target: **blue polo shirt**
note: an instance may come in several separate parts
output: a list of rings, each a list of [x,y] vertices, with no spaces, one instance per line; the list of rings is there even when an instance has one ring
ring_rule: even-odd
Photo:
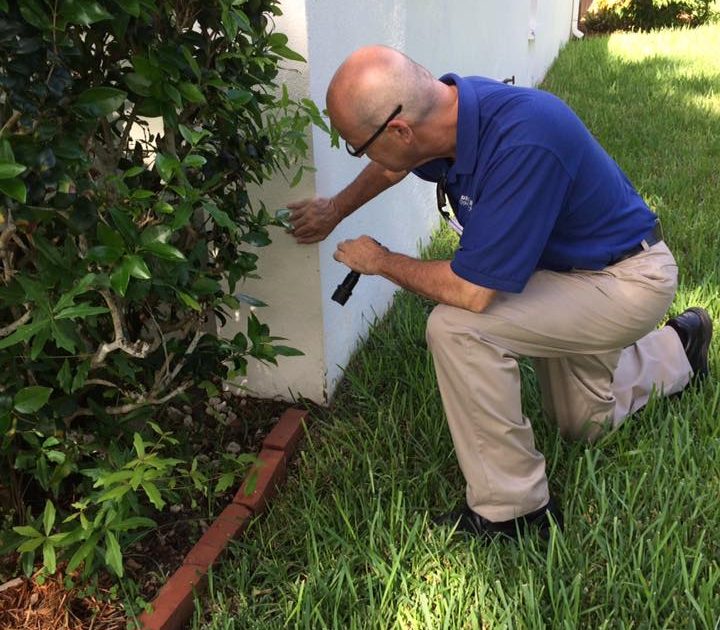
[[[447,196],[464,231],[450,268],[459,276],[475,284],[502,291],[521,292],[534,270],[602,269],[622,253],[639,243],[653,227],[656,218],[618,166],[565,103],[550,93],[535,89],[511,86],[481,77],[461,77],[449,73],[440,80],[457,86],[459,102],[456,151],[456,160],[436,159],[417,167],[413,172],[423,179],[436,182],[445,176]]]

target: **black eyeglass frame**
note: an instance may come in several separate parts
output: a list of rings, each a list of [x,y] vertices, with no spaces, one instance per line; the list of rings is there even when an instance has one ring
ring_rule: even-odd
[[[357,149],[354,148],[345,140],[345,148],[350,155],[354,157],[361,157],[367,149],[385,130],[391,121],[396,117],[397,117],[402,110],[402,106],[400,103],[385,121],[369,139]]]

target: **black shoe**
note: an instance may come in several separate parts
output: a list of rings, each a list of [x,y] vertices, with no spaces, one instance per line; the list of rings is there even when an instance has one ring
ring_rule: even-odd
[[[712,320],[705,309],[698,307],[692,307],[668,321],[666,325],[672,327],[678,334],[693,372],[692,380],[701,380],[709,374],[708,364],[708,352],[713,330]]]
[[[516,540],[531,527],[537,528],[542,538],[547,539],[550,533],[550,516],[562,531],[564,522],[563,515],[551,498],[547,504],[534,512],[506,521],[496,522],[490,521],[473,511],[466,505],[461,509],[433,518],[433,523],[438,526],[445,526],[456,527],[456,531],[473,534],[487,540],[502,537]]]

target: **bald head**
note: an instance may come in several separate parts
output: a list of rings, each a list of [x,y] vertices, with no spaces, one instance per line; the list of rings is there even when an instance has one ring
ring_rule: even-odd
[[[369,46],[360,49],[351,54],[337,70],[330,83],[327,93],[327,107],[333,123],[341,132],[347,128],[359,128],[376,129],[398,105],[402,105],[402,117],[411,123],[421,122],[432,110],[435,104],[435,80],[429,71],[399,51],[383,46]]]

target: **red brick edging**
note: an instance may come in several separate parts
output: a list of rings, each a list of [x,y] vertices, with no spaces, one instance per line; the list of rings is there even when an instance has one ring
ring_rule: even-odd
[[[285,411],[276,425],[265,438],[258,456],[259,464],[254,467],[236,494],[231,504],[227,506],[186,556],[182,565],[170,578],[152,602],[152,612],[142,614],[139,618],[140,628],[147,630],[179,630],[193,614],[194,595],[206,587],[208,569],[216,562],[231,540],[238,538],[246,528],[251,518],[263,512],[269,500],[275,493],[276,488],[284,479],[288,459],[294,451],[303,433],[303,427],[308,411],[293,408]],[[255,485],[252,493],[247,493],[248,482],[253,476]]]

